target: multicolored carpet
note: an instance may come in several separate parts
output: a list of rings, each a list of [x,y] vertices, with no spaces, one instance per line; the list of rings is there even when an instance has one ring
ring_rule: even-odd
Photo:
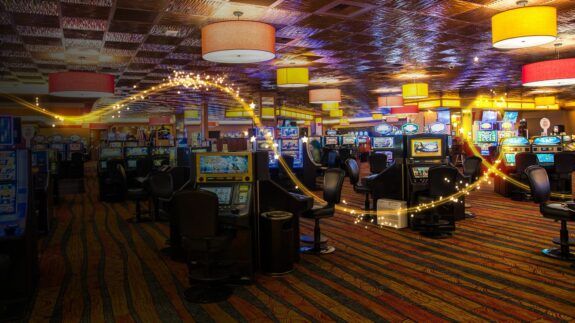
[[[310,321],[565,321],[575,320],[575,270],[567,263],[542,256],[539,250],[551,245],[550,239],[559,234],[559,224],[541,217],[536,206],[530,202],[518,203],[498,196],[488,188],[472,193],[470,198],[476,218],[459,222],[453,238],[445,240],[428,240],[409,230],[382,229],[363,224],[355,225],[352,216],[340,214],[333,218],[322,221],[322,231],[337,249],[335,253],[322,256],[304,255],[292,274],[279,278],[260,275],[254,285],[237,288],[228,302],[208,305],[198,305],[187,303],[181,295],[188,286],[186,265],[172,261],[160,253],[168,236],[167,223],[131,224],[125,221],[135,212],[132,203],[106,204],[97,201],[97,182],[92,171],[87,173],[86,193],[65,196],[56,213],[56,224],[52,232],[41,241],[40,286],[28,318],[32,321],[71,322],[109,322]],[[347,203],[359,207],[363,206],[363,197],[354,193],[346,181],[344,196]],[[303,232],[311,231],[312,223],[303,220]]]

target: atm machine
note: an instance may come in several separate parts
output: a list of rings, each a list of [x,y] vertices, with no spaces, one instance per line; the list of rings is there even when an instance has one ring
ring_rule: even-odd
[[[0,277],[0,303],[8,304],[8,311],[20,307],[15,304],[24,304],[29,301],[33,294],[38,276],[38,256],[35,217],[34,219],[32,185],[30,172],[31,166],[31,160],[29,151],[24,149],[0,149],[0,255],[8,258],[11,264],[6,273]]]
[[[532,143],[531,148],[532,152],[536,154],[538,161],[539,165],[549,170],[554,167],[554,157],[556,153],[563,151],[562,138],[558,136],[541,136],[539,137],[534,137]]]

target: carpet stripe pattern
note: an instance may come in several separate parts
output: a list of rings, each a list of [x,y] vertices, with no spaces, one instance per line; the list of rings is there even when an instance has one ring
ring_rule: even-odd
[[[559,234],[559,224],[541,217],[535,204],[528,202],[516,202],[497,196],[489,186],[472,193],[468,200],[477,217],[459,222],[453,238],[445,240],[428,240],[411,231],[380,228],[364,223],[354,225],[352,216],[341,214],[322,221],[322,231],[337,249],[333,254],[321,256],[304,255],[292,274],[278,278],[260,275],[255,284],[236,288],[233,296],[227,302],[205,305],[190,304],[181,296],[188,286],[186,266],[172,261],[161,253],[170,232],[166,223],[131,224],[126,221],[136,212],[132,203],[100,203],[97,199],[97,183],[93,169],[88,169],[84,192],[66,196],[57,208],[55,227],[41,242],[40,285],[27,319],[33,322],[47,321],[54,322],[151,322],[356,321],[398,322],[413,321],[575,321],[575,269],[569,268],[569,263],[547,258],[540,253],[540,249],[551,246],[550,239]],[[349,206],[363,207],[363,196],[356,194],[346,180],[343,195]],[[302,219],[302,231],[307,234],[313,230],[313,223]]]

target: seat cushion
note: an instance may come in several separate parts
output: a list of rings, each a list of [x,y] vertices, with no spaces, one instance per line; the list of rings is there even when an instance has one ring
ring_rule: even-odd
[[[566,204],[562,203],[549,203],[545,204],[540,204],[540,212],[544,217],[559,220],[575,221],[575,211],[568,208]]]
[[[355,192],[360,193],[369,193],[371,191],[369,187],[362,185],[358,185],[354,187]]]
[[[313,219],[325,218],[334,216],[335,211],[335,207],[327,205],[322,205],[316,204],[312,209],[308,211],[303,214],[303,217]]]
[[[145,189],[141,188],[129,188],[127,191],[127,198],[130,199],[144,199],[148,197],[148,193]]]

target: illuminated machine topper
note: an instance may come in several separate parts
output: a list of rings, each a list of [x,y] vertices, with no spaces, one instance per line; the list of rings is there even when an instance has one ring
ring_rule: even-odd
[[[375,131],[378,133],[385,135],[385,134],[389,134],[393,131],[393,127],[390,124],[386,123],[381,123],[381,124],[375,127]]]
[[[418,158],[441,157],[443,156],[442,149],[442,140],[439,138],[426,138],[424,139],[414,139],[410,140],[410,147],[411,157]]]
[[[542,137],[538,137],[533,140],[533,144],[539,146],[553,146],[560,145],[561,143],[561,138],[556,136],[546,136]]]
[[[484,122],[480,124],[480,129],[483,130],[492,130],[493,128],[493,124],[489,122]]]
[[[136,157],[147,156],[148,154],[148,147],[128,147],[130,148],[126,148],[126,157]]]
[[[543,133],[546,134],[551,125],[550,120],[547,118],[542,118],[540,121],[540,125],[543,130]]]
[[[431,133],[437,134],[441,134],[445,133],[446,129],[446,125],[445,124],[440,122],[436,122],[436,123],[431,124],[429,128]]]
[[[274,139],[275,135],[275,129],[272,127],[263,127],[261,128],[257,128],[256,131],[256,135],[257,139]]]
[[[527,146],[529,145],[529,141],[524,137],[511,137],[509,138],[505,138],[502,143],[502,146],[508,146],[512,147],[519,146]]]
[[[249,153],[198,153],[196,156],[196,174],[198,183],[213,182],[249,182],[253,180],[252,171],[252,155]]]
[[[119,148],[102,148],[101,150],[100,157],[101,159],[105,159],[122,158],[122,150]]]
[[[419,128],[420,127],[416,124],[412,123],[406,123],[401,127],[403,132],[407,134],[414,134],[418,132]]]
[[[329,136],[336,136],[337,134],[337,130],[329,129],[331,130],[326,130],[326,135]]]

